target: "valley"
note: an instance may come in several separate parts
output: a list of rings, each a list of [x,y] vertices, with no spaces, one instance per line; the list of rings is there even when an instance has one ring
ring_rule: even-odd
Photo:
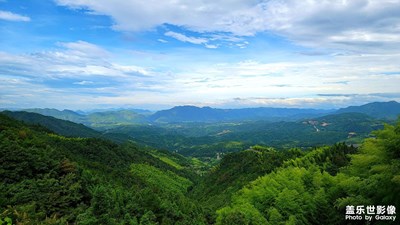
[[[297,114],[288,113],[286,119],[264,116],[261,121],[258,113],[254,119],[209,121],[204,114],[200,121],[189,119],[196,109],[191,106],[189,114],[178,121],[175,113],[171,120],[164,116],[162,122],[148,119],[158,113],[137,114],[131,111],[102,112],[93,116],[70,111],[48,110],[4,111],[0,113],[0,173],[2,181],[0,185],[0,222],[10,220],[17,224],[211,224],[345,224],[344,209],[350,204],[400,205],[399,179],[400,123],[392,114],[368,114],[368,111],[356,110],[351,112],[340,110],[314,114]],[[381,103],[370,103],[378,107],[382,107]],[[400,103],[388,102],[393,107]]]
[[[60,111],[55,109],[27,109],[22,112],[8,113],[9,116],[31,123],[39,124],[64,135],[80,135],[84,137],[102,137],[120,143],[129,140],[143,146],[175,152],[185,156],[195,157],[205,161],[216,159],[218,154],[241,151],[258,144],[283,149],[289,149],[295,147],[304,149],[344,142],[348,144],[358,144],[374,130],[381,129],[384,123],[391,123],[396,119],[396,115],[400,114],[400,104],[396,102],[387,102],[385,103],[371,103],[361,106],[332,110],[273,108],[223,109],[215,109],[207,107],[182,106],[156,112],[136,109],[94,112],[76,112],[69,110]],[[82,124],[93,129],[80,127],[72,128],[65,127],[62,131],[50,123],[40,122],[46,119],[33,114],[26,114],[30,112]],[[386,111],[379,113],[382,107]]]
[[[399,225],[400,194],[400,0],[339,0],[323,1],[267,0],[199,0],[148,1],[134,0],[0,0],[0,225],[347,225],[351,224],[384,225]]]

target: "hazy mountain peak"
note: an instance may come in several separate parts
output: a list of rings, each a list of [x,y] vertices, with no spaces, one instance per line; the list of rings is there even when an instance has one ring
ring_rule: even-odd
[[[388,102],[374,102],[366,104],[359,106],[351,106],[344,108],[338,110],[337,113],[341,113],[354,112],[363,113],[369,116],[377,118],[381,118],[394,119],[400,114],[400,103],[399,103],[395,101],[390,101]]]

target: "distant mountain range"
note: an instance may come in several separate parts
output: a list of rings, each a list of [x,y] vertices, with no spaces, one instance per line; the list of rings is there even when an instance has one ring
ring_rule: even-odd
[[[108,139],[117,143],[122,143],[126,141],[131,139],[131,137],[127,135],[123,134],[116,134],[105,132],[98,131],[88,127],[82,124],[75,123],[67,120],[60,119],[50,116],[44,116],[44,115],[32,112],[20,111],[5,111],[0,112],[14,119],[25,122],[26,124],[35,125],[40,125],[57,134],[68,137],[98,138]],[[48,112],[54,112],[52,111],[47,111]]]
[[[302,119],[319,117],[332,114],[349,113],[355,112],[362,113],[377,119],[396,119],[400,113],[400,103],[393,101],[388,102],[376,102],[358,106],[352,106],[336,110],[307,109],[291,108],[270,108],[266,107],[254,108],[232,109],[220,109],[208,107],[184,106],[177,106],[167,110],[158,111],[152,114],[150,111],[134,109],[122,109],[107,111],[100,111],[81,113],[69,110],[45,109],[25,109],[22,111],[32,112],[78,123],[97,128],[105,128],[114,126],[135,124],[158,123],[204,122],[208,123],[213,122],[261,121],[262,120],[271,122],[282,121],[297,121]]]
[[[55,109],[42,109],[36,108],[34,109],[25,109],[21,111],[23,111],[36,113],[64,120],[72,121],[72,122],[84,124],[84,125],[94,127],[114,126],[121,125],[143,123],[147,121],[146,115],[150,111],[142,110],[146,114],[141,114],[137,112],[139,110],[130,111],[132,110],[116,110],[100,112],[98,111],[85,114],[69,110],[62,110],[62,111]]]
[[[24,109],[20,111],[22,111],[36,113],[47,116],[51,116],[59,119],[71,121],[77,123],[85,123],[86,119],[85,116],[74,111],[65,109],[66,110],[59,111],[61,110],[45,108],[44,109],[40,108],[33,108],[31,109]]]
[[[332,110],[302,109],[294,108],[267,108],[263,107],[257,108],[229,109],[218,109],[207,107],[203,107],[201,108],[193,106],[178,106],[171,109],[159,111],[149,117],[151,121],[156,122],[210,122],[233,121],[265,120],[270,121],[288,120],[290,121],[308,117],[312,117],[326,115],[334,111]]]
[[[94,109],[84,111],[82,110],[75,111],[80,114],[87,115],[94,113],[103,112],[121,111],[129,111],[134,112],[140,114],[151,115],[149,114],[155,113],[152,111],[143,109],[131,108],[107,108],[103,109]]]
[[[265,107],[255,108],[231,109],[218,109],[207,107],[183,106],[179,106],[166,110],[159,111],[149,116],[148,118],[150,122],[163,122],[167,123],[176,122],[218,122],[241,121],[252,121],[263,120],[272,122],[277,121],[296,121],[301,119],[318,117],[332,114],[351,113],[362,113],[377,119],[388,119],[392,120],[397,118],[400,114],[400,103],[393,101],[388,102],[376,102],[358,106],[352,106],[336,110],[307,109],[291,108],[269,108]]]
[[[70,137],[94,137],[108,139],[118,143],[122,143],[130,140],[143,145],[173,151],[177,151],[181,154],[199,157],[212,157],[218,152],[230,152],[243,150],[255,144],[261,144],[278,148],[305,147],[318,146],[340,142],[352,143],[358,143],[370,134],[372,130],[380,129],[385,121],[392,122],[400,113],[400,104],[396,102],[379,102],[358,106],[354,106],[336,110],[330,110],[275,108],[216,109],[208,107],[179,106],[149,115],[140,114],[129,110],[122,110],[102,112],[96,112],[85,115],[69,110],[41,109],[29,109],[30,112],[20,111],[3,111],[6,115],[33,125],[39,124],[56,133]]]
[[[395,119],[399,116],[400,112],[400,103],[399,103],[395,101],[392,101],[388,102],[379,102],[369,103],[364,105],[358,106],[352,106],[345,108],[337,110],[336,113],[344,113],[353,112],[362,113],[375,118],[394,119]]]
[[[66,120],[60,119],[50,116],[46,116],[36,113],[32,112],[18,111],[14,112],[10,111],[3,111],[2,113],[17,120],[23,121],[28,124],[35,125],[39,124],[56,133],[68,137],[97,137],[101,136],[101,133],[83,125],[79,124]],[[63,111],[66,115],[71,112]],[[47,112],[56,112],[51,110],[47,110]]]

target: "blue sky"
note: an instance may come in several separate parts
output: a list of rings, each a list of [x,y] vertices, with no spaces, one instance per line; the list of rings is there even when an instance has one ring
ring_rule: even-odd
[[[157,110],[179,105],[211,106],[220,108],[265,107],[334,108],[363,104],[374,101],[400,100],[400,0],[342,0],[320,1],[272,0],[176,0],[172,1],[136,0],[0,0],[0,108],[29,108],[38,107],[80,109],[131,107]]]

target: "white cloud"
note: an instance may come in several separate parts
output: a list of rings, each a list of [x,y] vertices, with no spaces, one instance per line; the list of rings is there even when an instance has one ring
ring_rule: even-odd
[[[306,62],[301,61],[297,62],[288,62],[266,63],[248,60],[236,63],[223,63],[211,65],[196,65],[192,67],[190,71],[184,71],[175,75],[175,79],[168,85],[171,89],[175,88],[181,92],[183,96],[197,98],[199,102],[217,98],[226,99],[231,99],[236,97],[249,98],[256,96],[263,98],[281,98],[300,99],[308,98],[312,99],[319,94],[351,94],[356,93],[365,95],[371,93],[394,93],[398,92],[398,85],[400,82],[400,76],[393,73],[387,75],[382,71],[400,71],[400,66],[394,61],[389,60],[398,56],[367,55],[353,56],[342,56],[327,60],[317,60]],[[382,61],[387,62],[382,65]]]
[[[102,48],[96,45],[84,41],[78,40],[80,41],[72,42],[59,42],[58,44],[63,47],[64,47],[69,50],[72,54],[84,57],[105,57],[109,55],[109,52]]]
[[[249,42],[245,41],[247,42],[240,43],[237,43],[236,46],[240,48],[246,48],[249,43]]]
[[[114,29],[128,31],[136,31],[149,30],[164,24],[172,24],[196,32],[210,33],[215,32],[230,36],[232,41],[238,37],[251,36],[261,32],[271,32],[285,37],[299,44],[317,48],[346,49],[350,51],[361,52],[396,51],[400,49],[399,37],[400,27],[400,1],[386,0],[339,0],[325,1],[311,0],[307,1],[289,0],[237,0],[233,1],[223,0],[185,0],[167,1],[117,0],[113,1],[101,0],[94,1],[88,0],[57,0],[57,4],[74,8],[83,8],[93,13],[111,16],[115,20]],[[206,43],[202,38],[187,37],[172,33],[175,37],[191,43]]]
[[[218,47],[218,45],[209,44],[205,44],[205,47],[211,49],[217,49]]]
[[[252,0],[240,1],[241,0],[229,1],[197,0],[157,1],[155,0],[146,1],[136,0],[125,1],[127,0],[117,0],[112,2],[105,0],[92,1],[88,0],[82,0],[78,1],[72,0],[57,0],[57,4],[75,8],[83,8],[88,10],[93,13],[112,16],[116,23],[113,28],[120,30],[133,31],[148,30],[160,25],[168,23],[188,28],[197,31],[222,31],[233,32],[237,29],[241,29],[245,32],[249,33],[248,29],[244,25],[248,24],[249,20],[256,20],[256,15],[252,16],[252,9],[257,2],[256,0]]]
[[[162,43],[167,43],[169,42],[163,39],[158,39],[156,40]]]
[[[233,108],[254,107],[279,107],[302,108],[315,108],[326,109],[341,108],[346,107],[350,105],[360,105],[372,102],[381,102],[395,100],[392,98],[390,98],[376,94],[370,93],[372,94],[364,94],[360,95],[356,94],[352,95],[338,95],[324,96],[302,97],[276,98],[253,97],[243,98],[234,98],[230,100],[220,102],[215,104],[217,106],[226,108],[235,107]],[[398,101],[400,100],[399,96],[397,93],[397,98],[394,99]]]
[[[59,48],[39,53],[18,55],[0,52],[0,79],[6,75],[10,78],[0,80],[0,93],[3,102],[32,102],[40,103],[39,99],[45,99],[48,104],[58,105],[58,98],[45,98],[46,95],[59,96],[61,100],[69,96],[77,100],[67,104],[93,105],[105,103],[109,105],[138,104],[167,104],[171,105],[184,104],[209,104],[213,106],[227,106],[231,103],[239,108],[239,102],[244,106],[268,105],[285,106],[310,106],[319,104],[327,107],[331,98],[332,105],[364,103],[368,100],[396,100],[400,98],[387,95],[389,93],[397,93],[400,80],[400,66],[395,59],[400,57],[398,54],[367,54],[336,56],[321,59],[295,55],[304,59],[269,62],[252,60],[232,61],[217,52],[208,58],[196,51],[197,58],[187,57],[186,52],[175,52],[173,56],[168,55],[163,58],[154,59],[158,64],[151,63],[151,67],[145,67],[138,63],[133,63],[135,58],[145,58],[142,52],[137,52],[133,55],[122,55],[113,53],[91,43],[78,41],[69,43],[58,43]],[[117,62],[116,54],[119,58],[130,59],[124,63]],[[238,97],[247,101],[231,102]],[[54,81],[63,87],[53,85]],[[371,93],[381,93],[381,95],[371,95]],[[139,62],[145,62],[150,59],[144,59]],[[46,91],[38,94],[38,90]],[[352,96],[355,92],[359,96]]]
[[[89,85],[95,83],[91,81],[89,81],[84,80],[79,82],[75,82],[72,84],[83,85]]]
[[[208,40],[204,38],[189,37],[183,34],[175,32],[169,31],[163,35],[171,37],[183,42],[186,42],[194,44],[202,44],[207,43]]]
[[[0,52],[0,71],[4,74],[11,74],[20,76],[33,77],[40,79],[78,78],[84,76],[91,76],[117,78],[126,78],[136,76],[149,76],[152,74],[147,69],[134,65],[125,65],[113,62],[111,58],[112,54],[104,49],[94,44],[82,41],[75,42],[61,42],[57,44],[63,48],[31,54],[17,55]]]
[[[136,101],[137,93],[150,93],[153,99],[166,87],[160,86],[159,81],[164,79],[157,77],[153,77],[154,73],[149,69],[134,65],[118,63],[110,52],[102,56],[98,54],[96,59],[95,54],[107,52],[103,49],[91,43],[78,41],[69,43],[58,43],[62,48],[40,53],[15,55],[10,53],[0,52],[0,104],[4,107],[18,107],[22,108],[37,107],[43,107],[80,109],[101,107],[105,100],[110,100],[110,105],[118,105],[120,101],[113,103],[110,99],[116,99],[127,96],[131,103]],[[144,100],[146,94],[141,94]]]
[[[233,36],[235,35],[219,34],[210,34],[210,40],[218,40],[230,42],[243,42],[244,40],[244,38],[243,37]]]
[[[0,10],[0,19],[4,20],[20,22],[28,22],[32,19],[28,18],[30,17],[24,16],[7,11],[4,11]]]
[[[151,74],[151,72],[150,72],[144,68],[137,66],[131,65],[125,66],[127,65],[121,65],[113,63],[112,65],[114,69],[118,69],[116,70],[129,74],[135,73],[140,74],[146,76],[150,76]]]
[[[289,0],[284,2],[272,1],[270,2],[265,19],[269,22],[266,28],[276,33],[286,37],[297,43],[307,46],[318,48],[328,48],[345,49],[349,51],[360,52],[394,52],[400,49],[398,34],[400,30],[400,1],[357,0],[349,1],[335,0],[337,1],[301,1]]]
[[[161,103],[170,105],[189,104],[220,106],[265,106],[322,107],[344,106],[375,101],[400,100],[398,96],[389,95],[397,92],[400,80],[398,59],[400,55],[396,53],[385,52],[380,54],[370,53],[326,56],[319,58],[297,55],[292,58],[279,59],[272,62],[264,61],[257,55],[241,57],[253,59],[238,62],[234,56],[216,51],[213,55],[203,53],[210,50],[178,50],[172,53],[124,51],[130,55],[116,54],[92,43],[81,41],[74,42],[59,42],[56,49],[30,54],[18,55],[0,52],[0,79],[8,74],[9,78],[0,80],[0,104],[18,104],[26,106],[50,107],[85,108],[103,104],[119,106],[137,104],[151,104],[156,105]],[[356,43],[369,42],[374,39],[382,39],[388,42],[396,42],[396,37],[380,33],[368,34],[361,32],[357,33],[346,32],[328,35],[320,41],[331,43],[349,41]],[[222,35],[213,38],[211,34],[206,38],[189,37],[175,32],[174,35],[186,41],[190,40],[206,47],[212,47],[212,38],[229,39]],[[72,85],[67,88],[52,86],[52,82],[57,82],[81,85]],[[246,44],[245,38],[233,36],[234,44]],[[150,61],[147,67],[142,65]],[[346,36],[353,37],[346,40]],[[124,64],[117,60],[122,59]]]

